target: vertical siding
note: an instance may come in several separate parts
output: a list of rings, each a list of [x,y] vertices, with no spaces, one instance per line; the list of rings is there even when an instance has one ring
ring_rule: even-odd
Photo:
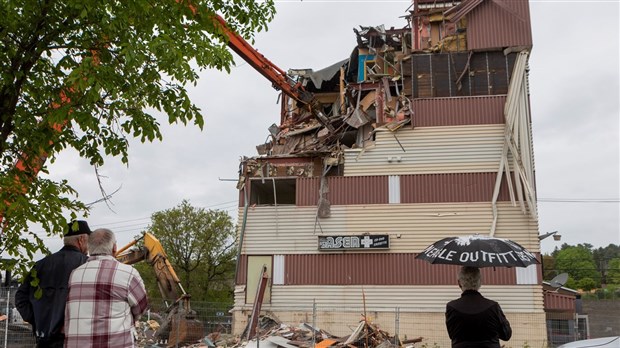
[[[394,176],[328,177],[329,192],[326,197],[332,205],[415,203],[481,202],[486,201],[491,201],[497,173],[488,172],[486,173],[459,173],[425,174]],[[298,206],[314,206],[318,203],[320,178],[304,178],[298,180],[296,201]],[[503,177],[498,201],[509,201],[509,195],[507,181]]]
[[[503,112],[506,99],[506,95],[492,96],[455,97],[447,98],[419,99],[413,100],[413,109],[415,114],[412,120],[412,127],[449,126],[483,124],[504,124],[504,118]]]
[[[375,204],[384,204],[388,203],[388,176],[360,176],[354,177],[330,176],[326,178],[329,191],[325,197],[329,200],[331,205]],[[296,206],[316,206],[319,198],[320,178],[297,178]]]
[[[402,203],[421,203],[444,202],[491,202],[497,173],[449,173],[447,174],[433,174],[405,175],[401,177],[401,197]],[[500,189],[500,194],[497,201],[506,201],[510,200],[507,181],[504,176]]]
[[[316,177],[311,178],[296,178],[296,206],[312,206],[317,205],[319,194],[320,182],[320,178]]]
[[[560,310],[565,311],[575,312],[575,304],[576,300],[574,295],[566,295],[558,293],[545,291],[544,294],[544,309],[554,311]]]
[[[237,285],[242,284],[246,284],[247,276],[247,255],[244,254],[243,253],[237,261],[238,265],[238,270],[236,276],[236,283]]]
[[[468,14],[467,42],[469,50],[479,50],[495,48],[503,48],[513,46],[521,46],[532,47],[532,41],[531,27],[529,5],[527,0],[497,0],[493,1],[485,1]]]
[[[359,176],[355,177],[333,176],[329,176],[327,180],[329,191],[326,198],[334,205],[370,204],[388,204],[388,176]]]
[[[307,255],[294,254],[286,255],[285,268],[285,285],[449,285],[454,284],[459,267],[452,265],[434,265],[415,259],[416,254],[410,253],[356,253],[334,254],[327,253]],[[512,285],[516,284],[515,268],[500,268],[492,269],[486,268],[481,270],[485,285]]]

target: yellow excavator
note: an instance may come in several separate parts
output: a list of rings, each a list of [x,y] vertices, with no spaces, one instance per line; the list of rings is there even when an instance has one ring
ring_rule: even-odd
[[[190,309],[190,295],[185,292],[159,240],[151,232],[145,232],[141,237],[134,240],[118,250],[115,256],[118,261],[129,265],[144,261],[153,267],[159,289],[166,303],[167,308],[165,316],[155,334],[158,339],[167,340],[167,347],[175,347],[182,344],[195,343],[205,336],[205,328],[202,322],[196,319],[196,312]],[[144,241],[140,245],[136,245],[140,240]]]

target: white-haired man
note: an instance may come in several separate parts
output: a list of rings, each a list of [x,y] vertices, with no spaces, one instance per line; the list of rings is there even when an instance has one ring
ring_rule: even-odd
[[[479,291],[481,284],[480,268],[464,266],[460,270],[458,277],[458,284],[462,291],[461,297],[448,303],[446,309],[446,325],[453,348],[500,348],[499,340],[508,341],[512,335],[511,327],[499,304],[482,296]]]
[[[69,280],[69,292],[65,315],[65,348],[131,348],[135,346],[132,331],[136,320],[146,311],[148,304],[146,292],[143,281],[138,272],[131,266],[120,263],[114,257],[117,249],[114,233],[108,229],[97,229],[90,234],[88,244],[90,255],[88,261],[73,271]]]

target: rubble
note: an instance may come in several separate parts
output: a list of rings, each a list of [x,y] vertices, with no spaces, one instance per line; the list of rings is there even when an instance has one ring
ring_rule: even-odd
[[[301,323],[297,326],[291,326],[280,322],[271,316],[261,315],[259,319],[256,337],[249,340],[239,338],[247,336],[247,328],[241,336],[216,332],[210,333],[198,342],[180,347],[191,348],[308,348],[316,347],[321,348],[331,347],[335,348],[346,347],[353,348],[357,347],[376,348],[412,347],[417,343],[423,341],[422,337],[410,339],[404,341],[382,329],[363,316],[351,334],[347,336],[338,337],[324,330],[314,327],[307,323]],[[153,323],[141,322],[137,327],[137,347],[146,348],[153,348],[166,347],[166,342],[156,342],[153,336]]]
[[[305,348],[318,347],[322,348],[329,347],[365,347],[382,348],[401,347],[404,343],[397,336],[393,336],[363,316],[358,324],[350,335],[339,337],[321,329],[315,328],[306,323],[302,323],[298,326],[290,326],[281,323],[277,323],[273,318],[262,316],[260,321],[261,327],[257,335],[258,343],[256,338],[249,341],[240,342],[236,347],[254,348],[261,346],[267,348]],[[410,347],[414,343],[422,341],[422,337],[411,340],[406,340]],[[265,320],[271,323],[271,325],[264,325]]]

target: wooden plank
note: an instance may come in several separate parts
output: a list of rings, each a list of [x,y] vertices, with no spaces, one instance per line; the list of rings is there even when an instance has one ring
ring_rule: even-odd
[[[325,339],[315,345],[316,348],[325,348],[333,345],[337,343],[338,343],[338,341],[331,339]]]

